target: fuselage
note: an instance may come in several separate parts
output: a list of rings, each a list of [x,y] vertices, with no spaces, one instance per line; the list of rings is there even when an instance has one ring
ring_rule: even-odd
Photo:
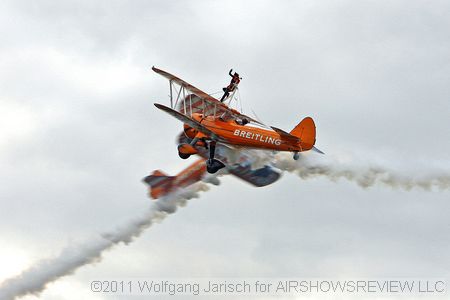
[[[202,157],[182,171],[176,175],[175,179],[173,182],[172,187],[186,187],[201,180],[203,180],[202,179],[206,172],[206,168],[205,161]]]
[[[175,176],[169,176],[164,174],[159,171],[156,171],[152,174],[144,179],[145,182],[150,185],[149,194],[153,199],[157,199],[170,193],[176,190],[174,189],[187,187],[197,182],[202,180],[204,175],[206,174],[206,169],[205,160],[202,158],[200,158],[179,173]]]
[[[203,115],[194,113],[191,117],[213,132],[221,138],[220,142],[233,145],[240,146],[281,151],[302,151],[299,143],[283,138],[281,135],[274,131],[251,125],[242,125],[233,120],[225,121],[217,117],[211,116],[203,117]]]

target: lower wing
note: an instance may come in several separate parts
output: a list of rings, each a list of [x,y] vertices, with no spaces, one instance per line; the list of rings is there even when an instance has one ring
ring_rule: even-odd
[[[215,140],[219,140],[219,136],[218,136],[213,132],[195,120],[175,110],[161,104],[155,103],[154,105],[159,109],[171,115],[176,118],[182,122],[199,131]]]

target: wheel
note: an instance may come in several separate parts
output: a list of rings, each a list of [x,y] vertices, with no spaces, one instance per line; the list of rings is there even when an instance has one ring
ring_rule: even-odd
[[[213,166],[211,166],[207,165],[207,172],[211,174],[212,174],[216,173],[219,169]]]
[[[190,156],[190,154],[187,154],[179,152],[180,153],[178,153],[180,158],[184,159],[188,159]]]
[[[216,159],[208,159],[206,162],[207,169],[208,173],[214,174],[215,173],[219,170],[225,167],[225,166],[223,163]]]
[[[296,160],[298,160],[300,156],[298,152],[297,152],[295,153],[294,154],[293,159]]]

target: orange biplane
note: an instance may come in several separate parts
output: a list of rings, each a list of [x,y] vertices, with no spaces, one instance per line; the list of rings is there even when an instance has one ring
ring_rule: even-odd
[[[156,107],[173,116],[184,123],[184,132],[191,142],[179,144],[178,148],[179,156],[184,159],[198,153],[197,147],[204,147],[209,149],[209,156],[206,162],[206,168],[209,173],[215,173],[226,165],[215,157],[216,142],[238,147],[294,152],[294,159],[299,159],[299,152],[313,150],[323,153],[314,146],[316,139],[316,129],[313,119],[309,117],[305,118],[289,132],[284,131],[273,126],[267,127],[260,122],[230,107],[226,103],[228,98],[230,103],[235,91],[222,102],[173,75],[157,68],[153,67],[154,71],[169,80],[171,108],[155,102]]]
[[[169,176],[159,170],[154,171],[152,174],[144,178],[144,182],[146,182],[150,187],[149,194],[152,198],[156,199],[163,196],[168,194],[174,190],[181,187],[186,187],[199,181],[204,177],[206,170],[204,159],[201,158],[175,176]]]
[[[216,157],[227,164],[226,172],[221,172],[221,176],[228,174],[232,175],[256,187],[262,187],[272,184],[280,178],[281,174],[277,169],[266,163],[262,165],[257,161],[262,158],[261,153],[256,153],[250,150],[239,150],[236,154],[236,151],[224,145],[218,144],[216,148]],[[154,171],[142,180],[149,186],[149,196],[154,199],[157,199],[165,196],[180,188],[184,188],[194,184],[200,181],[216,185],[221,184],[216,174],[212,175],[207,173],[205,161],[208,157],[208,151],[202,147],[197,147],[199,152],[198,154],[201,158],[197,160],[176,175],[170,176],[159,170]],[[182,132],[177,139],[181,143],[190,141]]]

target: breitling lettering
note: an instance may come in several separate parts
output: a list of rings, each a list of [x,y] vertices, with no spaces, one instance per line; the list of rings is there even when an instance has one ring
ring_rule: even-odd
[[[237,136],[239,136],[248,139],[256,140],[262,142],[271,144],[280,145],[281,144],[281,140],[268,136],[257,133],[250,132],[242,130],[237,129],[234,131],[234,135]]]

